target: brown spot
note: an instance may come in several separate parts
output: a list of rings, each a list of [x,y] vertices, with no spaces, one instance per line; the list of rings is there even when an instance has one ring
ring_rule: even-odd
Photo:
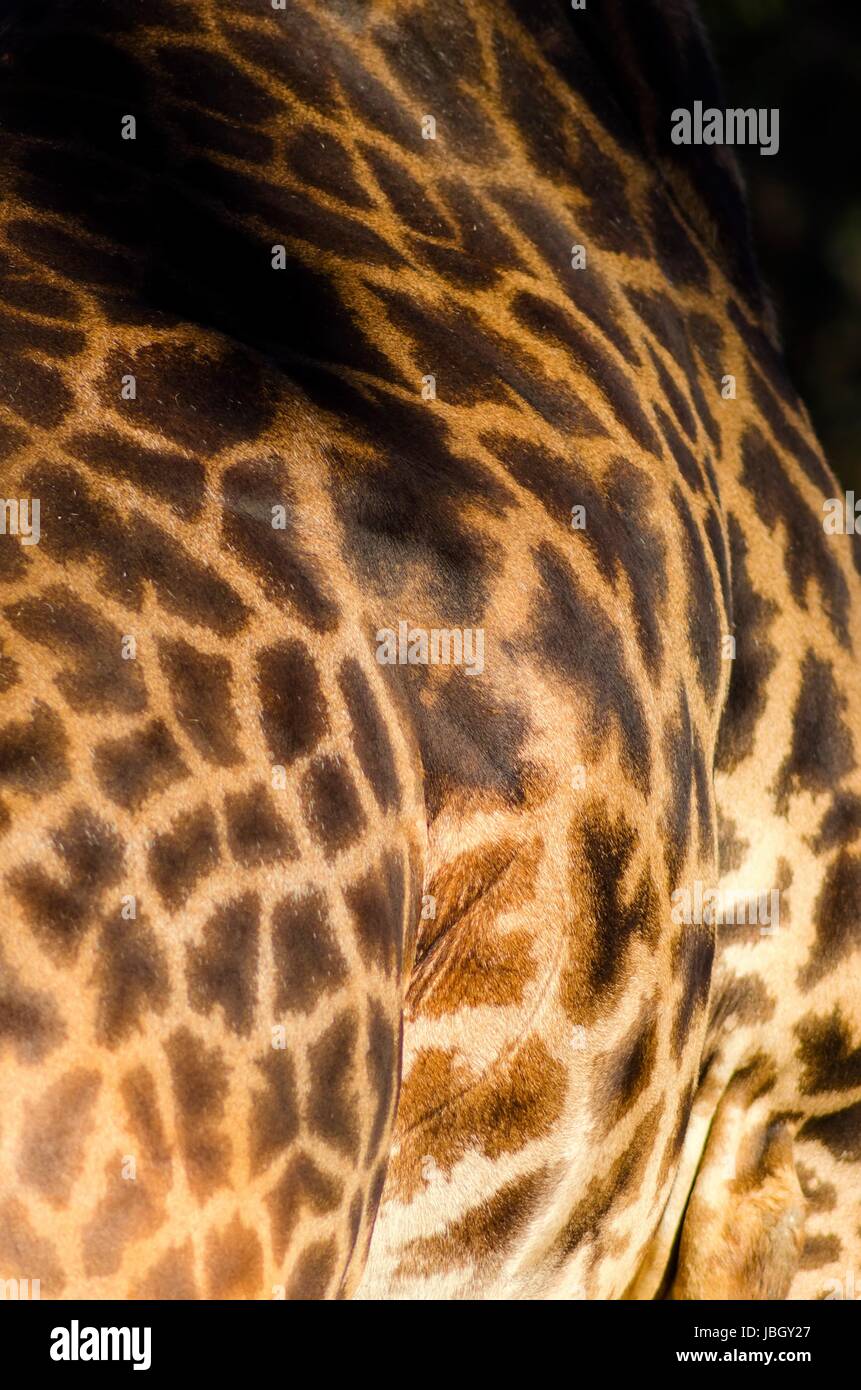
[[[561,1262],[576,1251],[583,1244],[597,1239],[611,1214],[628,1206],[635,1196],[644,1170],[650,1158],[663,1107],[658,1103],[646,1115],[637,1127],[621,1154],[605,1166],[604,1170],[592,1178],[584,1195],[573,1210],[558,1240],[558,1253]]]
[[[718,808],[718,871],[721,876],[740,869],[750,848],[749,842],[738,835],[736,822],[727,816]]]
[[[511,837],[501,837],[476,849],[461,854],[441,866],[430,882],[428,892],[434,901],[434,916],[421,922],[416,949],[417,964],[421,964],[428,955],[437,948],[441,938],[456,928],[459,934],[481,935],[501,911],[521,907],[534,897],[536,876],[543,848],[539,837],[524,846]]]
[[[709,1020],[709,1033],[722,1031],[728,1022],[733,1021],[744,1024],[766,1022],[773,1016],[776,1005],[775,999],[768,991],[762,978],[753,972],[740,976],[734,973],[722,974],[714,987]]]
[[[655,1004],[647,1005],[626,1036],[613,1051],[605,1054],[596,1061],[597,1082],[592,1099],[592,1110],[600,1122],[604,1133],[608,1133],[628,1111],[649,1085],[654,1069],[657,1053],[657,1012]]]
[[[207,1235],[205,1261],[207,1279],[208,1297],[212,1299],[235,1298],[253,1298],[260,1295],[263,1276],[263,1251],[258,1237],[252,1228],[244,1226],[237,1212],[230,1224],[221,1231],[212,1231]]]
[[[66,1037],[66,1028],[60,1014],[59,1001],[47,992],[34,990],[26,986],[17,973],[4,959],[0,947],[0,1053],[6,1042],[16,1051],[18,1061],[31,1065],[39,1062]]]
[[[238,745],[239,724],[231,696],[231,664],[226,658],[201,652],[185,641],[164,642],[159,643],[159,658],[168,686],[176,718],[187,737],[204,759],[216,766],[234,766],[242,760]]]
[[[225,798],[225,812],[228,829],[228,842],[234,858],[246,868],[294,860],[298,857],[298,848],[292,832],[282,817],[276,812],[271,797],[263,784],[258,784],[243,793],[228,794]]]
[[[222,1128],[228,1084],[227,1067],[218,1047],[209,1048],[184,1027],[173,1032],[165,1046],[171,1073],[175,1101],[177,1131],[189,1185],[200,1203],[216,1189],[227,1184],[231,1145]]]
[[[366,1163],[377,1158],[391,1115],[400,1077],[401,1039],[397,1021],[393,1020],[378,1001],[371,1000],[369,1006],[366,1060],[368,1079],[376,1095],[376,1106],[367,1147]]]
[[[153,720],[144,727],[122,738],[104,740],[95,746],[93,763],[100,786],[109,799],[130,812],[138,811],[144,802],[189,774],[181,757],[179,749],[163,720]]]
[[[340,852],[354,843],[366,823],[353,780],[346,766],[335,757],[325,756],[314,760],[302,780],[302,802],[306,825],[322,846],[327,859],[331,860]]]
[[[221,1007],[228,1027],[234,1034],[247,1036],[251,1031],[257,995],[257,969],[259,914],[259,900],[255,894],[247,893],[220,906],[204,925],[201,943],[186,947],[186,968],[189,999],[194,1010],[208,1016],[216,1005]]]
[[[290,1158],[281,1177],[266,1199],[271,1221],[273,1253],[279,1263],[284,1256],[302,1210],[307,1208],[316,1215],[332,1213],[338,1208],[343,1192],[341,1180],[321,1170],[307,1153],[301,1152]]]
[[[99,1041],[114,1048],[135,1029],[141,1031],[143,1013],[149,1009],[161,1014],[167,1005],[169,994],[167,963],[155,933],[142,918],[130,921],[118,919],[106,922],[101,934],[95,972],[95,980],[99,993],[96,1022],[96,1030]]]
[[[66,1278],[54,1244],[37,1233],[23,1202],[13,1197],[0,1207],[0,1277],[7,1279],[17,1278],[19,1282],[24,1279],[28,1280],[28,1290],[32,1288],[32,1280],[40,1280],[40,1297],[55,1299],[61,1295],[66,1285]]]
[[[84,935],[96,921],[102,895],[108,887],[117,884],[123,874],[124,844],[108,825],[84,807],[75,806],[63,826],[52,831],[50,836],[55,852],[65,868],[65,881],[49,873],[42,864],[26,864],[9,875],[8,883],[42,945],[54,956],[64,962],[75,959]]]
[[[98,431],[74,433],[64,440],[64,450],[107,477],[123,476],[142,491],[169,505],[182,519],[191,519],[199,513],[203,501],[205,484],[205,468],[199,460],[166,448],[150,449],[138,441],[102,425]]]
[[[694,1021],[698,1013],[705,1008],[708,1002],[715,945],[714,930],[701,925],[681,925],[672,945],[672,967],[674,980],[680,981],[680,990],[673,1022],[672,1042],[676,1058],[680,1060],[690,1037]]]
[[[164,904],[173,912],[184,906],[200,879],[212,873],[219,863],[218,834],[215,819],[208,805],[202,804],[193,810],[177,816],[172,823],[170,830],[154,837],[148,856],[148,867],[153,882]]]
[[[422,1274],[481,1264],[482,1269],[499,1267],[519,1235],[525,1231],[539,1203],[546,1180],[546,1168],[517,1178],[498,1189],[492,1196],[470,1208],[465,1215],[449,1225],[444,1234],[421,1237],[410,1241],[398,1266],[398,1274]]]
[[[521,1150],[528,1143],[549,1133],[562,1112],[567,1084],[567,1070],[551,1055],[539,1037],[529,1035],[512,1054],[477,1076],[464,1061],[458,1065],[454,1051],[422,1047],[402,1085],[398,1114],[399,1131],[409,1136],[396,1169],[397,1193],[405,1201],[424,1188],[423,1161],[429,1154],[448,1175],[457,1161],[474,1148],[492,1160]]]
[[[306,548],[307,525],[296,507],[290,486],[272,461],[236,464],[226,471],[223,478],[222,533],[231,554],[251,569],[266,596],[280,605],[290,604],[309,626],[320,632],[332,631],[338,623],[338,609],[320,564]],[[273,524],[276,506],[282,509],[277,515],[282,524],[277,527]]]
[[[326,707],[316,667],[304,644],[295,638],[262,651],[257,658],[257,685],[260,702],[260,721],[273,761],[277,765],[289,766],[299,757],[310,753],[329,728]]]
[[[122,658],[123,633],[63,585],[52,585],[38,598],[25,599],[8,606],[4,611],[12,626],[29,640],[40,644],[52,654],[69,660],[73,669],[61,671],[55,679],[56,685],[72,709],[86,713],[117,712],[124,714],[139,713],[147,707],[146,687],[137,662]]]
[[[383,856],[379,864],[371,868],[357,881],[344,889],[344,898],[351,914],[361,954],[366,963],[379,965],[388,975],[400,971],[403,953],[405,893],[405,881],[402,854],[390,849]]]
[[[824,1265],[832,1263],[840,1258],[843,1249],[842,1244],[838,1236],[834,1234],[825,1235],[815,1234],[806,1237],[801,1253],[799,1268],[804,1269],[818,1269]]]
[[[386,811],[398,807],[400,793],[393,750],[387,727],[368,679],[355,659],[349,658],[343,661],[339,675],[339,685],[352,722],[352,744],[360,765],[373,791],[381,810]]]
[[[307,1013],[312,1010],[321,994],[336,990],[347,979],[347,965],[329,921],[327,904],[323,895],[315,889],[303,896],[293,894],[283,900],[275,907],[272,917],[272,945],[276,976],[275,1010],[279,1013],[286,1011]]]
[[[81,1233],[84,1271],[88,1277],[113,1274],[120,1268],[126,1246],[152,1234],[163,1222],[165,1215],[163,1188],[145,1171],[137,1173],[134,1181],[123,1176],[123,1156],[118,1152],[106,1168],[104,1176],[104,1193]]]
[[[802,1192],[811,1211],[824,1213],[834,1210],[837,1204],[837,1191],[834,1185],[820,1178],[814,1169],[799,1160],[796,1164],[797,1173]]]
[[[66,757],[67,739],[61,720],[56,713],[42,702],[35,701],[29,720],[12,720],[0,728],[0,785],[35,796],[54,790],[67,780],[69,773]]]
[[[52,1206],[61,1207],[68,1203],[73,1185],[83,1168],[86,1141],[92,1136],[92,1112],[101,1084],[98,1072],[75,1068],[53,1083],[38,1099],[27,1106],[17,1162],[17,1173],[24,1186],[35,1188]]]
[[[288,1050],[271,1048],[263,1059],[256,1062],[265,1080],[265,1088],[253,1093],[249,1137],[251,1171],[254,1176],[261,1172],[297,1138],[299,1130],[299,1105],[294,1061]]]
[[[861,1101],[851,1106],[808,1120],[799,1133],[799,1140],[811,1139],[822,1143],[836,1160],[848,1163],[856,1163],[861,1161]]]
[[[786,814],[791,797],[806,791],[815,794],[831,792],[837,782],[855,767],[854,744],[852,733],[844,717],[847,707],[847,697],[837,684],[831,664],[820,659],[809,649],[803,659],[800,687],[793,712],[792,744],[778,772],[773,790],[778,814]]]
[[[853,1031],[850,1023],[843,1015],[838,1006],[827,1016],[808,1015],[794,1026],[799,1041],[796,1053],[803,1067],[801,1090],[808,1095],[830,1091],[852,1090],[861,1085],[861,1043],[853,1048]]]
[[[179,345],[159,341],[146,344],[135,351],[114,356],[100,390],[109,410],[115,406],[117,382],[122,375],[133,374],[138,382],[137,397],[132,408],[132,420],[180,445],[210,456],[230,445],[255,439],[269,420],[272,408],[259,365],[250,352],[228,345],[219,357],[185,344]],[[229,85],[232,91],[236,76],[235,69]]]
[[[337,1244],[334,1236],[326,1240],[316,1242],[305,1250],[298,1259],[294,1270],[286,1289],[286,1298],[292,1300],[319,1300],[324,1298],[336,1272],[337,1252]]]
[[[194,1300],[199,1297],[193,1270],[193,1245],[189,1238],[183,1247],[172,1247],[152,1266],[137,1289],[130,1294],[132,1299],[153,1300]]]
[[[648,946],[654,946],[660,929],[659,896],[648,865],[642,869],[631,892],[625,892],[626,881],[630,881],[629,870],[640,836],[621,813],[611,820],[605,805],[595,803],[575,818],[569,834],[571,884],[574,898],[580,909],[579,924],[570,937],[570,960],[561,976],[562,1002],[572,1020],[579,1023],[594,1011],[597,999],[607,1003],[619,988],[631,945],[638,939]]]
[[[815,937],[806,965],[798,972],[798,982],[801,989],[806,991],[823,979],[856,950],[861,940],[858,924],[861,920],[861,856],[841,850],[829,867],[814,906]]]
[[[158,1105],[156,1085],[151,1073],[143,1066],[138,1066],[124,1077],[119,1089],[127,1111],[129,1124],[139,1142],[148,1167],[169,1170],[172,1165],[172,1159]]]
[[[326,1142],[347,1156],[355,1156],[359,1138],[357,1118],[358,1096],[354,1083],[354,1072],[357,1035],[357,1023],[354,1013],[345,1010],[334,1021],[308,1050],[308,1066],[310,1081],[310,1091],[306,1101],[306,1117],[309,1127]]]

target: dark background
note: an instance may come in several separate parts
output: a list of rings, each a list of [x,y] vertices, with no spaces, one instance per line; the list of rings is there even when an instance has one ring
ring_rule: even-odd
[[[861,113],[861,0],[699,0],[722,74],[728,106],[780,108],[780,149],[772,158],[745,147],[738,151],[747,182],[760,265],[776,309],[792,376],[809,409],[829,461],[843,483],[861,492]]]

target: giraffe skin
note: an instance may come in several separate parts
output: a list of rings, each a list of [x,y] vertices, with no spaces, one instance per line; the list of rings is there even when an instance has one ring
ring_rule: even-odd
[[[718,92],[696,13],[679,0],[568,8],[551,0],[335,0],[324,8],[294,0],[67,0],[10,7],[1,28],[0,493],[40,502],[40,536],[0,535],[0,869],[0,1278],[39,1278],[44,1298],[817,1298],[858,1265],[861,1182],[859,919],[861,551],[822,527],[823,500],[840,494],[788,376],[753,256],[741,185],[729,150],[668,144],[670,109]],[[698,883],[727,893],[780,891],[780,929],[675,921],[676,895]],[[411,630],[482,633],[483,666],[380,661],[380,633]]]

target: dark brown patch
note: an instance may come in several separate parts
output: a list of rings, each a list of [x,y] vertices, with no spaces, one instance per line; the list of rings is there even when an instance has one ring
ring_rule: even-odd
[[[365,824],[365,819],[354,782],[348,768],[337,757],[326,755],[315,759],[310,765],[302,780],[301,797],[306,825],[323,849],[327,859],[333,860],[339,852],[354,844]]]
[[[793,597],[801,609],[808,610],[808,587],[812,582],[818,588],[822,606],[837,639],[844,645],[849,645],[848,620],[849,590],[834,547],[823,529],[822,520],[807,503],[788,475],[779,457],[756,427],[748,427],[742,442],[742,483],[752,494],[758,517],[772,534],[779,525],[785,531],[784,562]]]
[[[68,743],[61,719],[54,711],[40,701],[34,701],[30,719],[12,720],[0,728],[0,785],[35,796],[54,790],[68,780],[69,772],[66,756]]]
[[[574,1208],[558,1238],[557,1247],[558,1257],[560,1264],[586,1243],[598,1240],[611,1213],[624,1209],[633,1199],[639,1186],[639,1181],[652,1153],[662,1108],[660,1102],[650,1110],[640,1122],[621,1154],[602,1172],[591,1179],[584,1195]]]
[[[142,1016],[149,1010],[162,1014],[170,997],[167,963],[156,934],[141,918],[126,920],[117,917],[104,923],[100,939],[94,979],[98,994],[96,1033],[101,1044],[113,1048],[128,1038],[131,1032],[142,1028]]]
[[[225,795],[225,810],[229,846],[235,859],[245,868],[291,861],[298,857],[298,846],[290,828],[274,807],[271,796],[266,787],[261,782],[243,793],[234,793]]]
[[[352,744],[360,765],[373,791],[381,810],[386,811],[399,805],[399,786],[390,736],[371,685],[358,662],[353,658],[347,658],[342,662],[339,674],[339,685],[352,722]]]
[[[601,606],[585,591],[575,573],[552,547],[543,543],[534,554],[541,587],[530,614],[526,647],[536,653],[547,671],[572,684],[582,698],[582,708],[590,740],[599,750],[606,740],[608,727],[615,724],[619,732],[624,770],[641,790],[648,795],[651,769],[651,748],[645,710],[627,660],[619,630]]]
[[[299,1135],[299,1105],[294,1062],[289,1050],[273,1047],[257,1063],[266,1086],[253,1094],[250,1127],[250,1143],[251,1171],[254,1176],[265,1170]]]
[[[286,1287],[285,1295],[288,1300],[301,1300],[306,1301],[323,1299],[331,1285],[336,1271],[338,1249],[336,1240],[333,1236],[325,1240],[317,1241],[303,1251],[297,1260],[289,1281]]]
[[[448,1271],[454,1266],[469,1266],[480,1263],[482,1269],[499,1265],[521,1233],[526,1231],[530,1218],[537,1208],[547,1180],[546,1168],[515,1179],[499,1188],[492,1196],[471,1207],[464,1216],[450,1224],[443,1235],[425,1236],[414,1239],[406,1246],[397,1272],[403,1274]]]
[[[297,639],[292,639],[261,651],[257,660],[257,683],[260,702],[260,720],[273,761],[277,765],[288,766],[301,756],[310,753],[329,728],[324,699],[316,667],[305,645]]]
[[[778,660],[777,650],[769,640],[769,633],[778,610],[775,602],[760,595],[753,586],[748,565],[748,546],[741,523],[731,513],[728,523],[731,569],[732,612],[736,651],[731,666],[729,689],[719,728],[715,758],[716,766],[724,771],[731,771],[751,753],[759,720],[765,711],[767,682]]]
[[[194,810],[180,815],[173,820],[170,830],[155,837],[148,854],[149,873],[162,901],[173,913],[185,905],[200,880],[214,871],[220,859],[217,829],[215,819],[208,805],[202,804]]]
[[[320,1169],[309,1155],[301,1151],[289,1159],[281,1177],[265,1199],[270,1214],[273,1252],[276,1260],[280,1262],[284,1257],[303,1209],[308,1208],[317,1216],[335,1212],[343,1197],[342,1181]]]
[[[677,1060],[681,1059],[690,1034],[695,1015],[707,1005],[709,995],[715,946],[713,929],[698,925],[680,925],[673,946],[673,978],[681,982],[672,1031],[672,1043]]]
[[[308,1124],[317,1135],[347,1157],[356,1156],[359,1140],[355,1076],[357,1021],[351,1012],[343,1011],[329,1026],[322,1035],[308,1050],[310,1090],[306,1103],[306,1116]]]
[[[847,1090],[861,1086],[861,1042],[853,1048],[853,1034],[851,1025],[836,1006],[828,1016],[807,1015],[794,1027],[799,1041],[796,1053],[803,1067],[801,1090],[808,1094]]]
[[[817,1269],[840,1258],[843,1247],[839,1237],[833,1234],[825,1235],[816,1234],[806,1236],[800,1256],[799,1269]]]
[[[198,516],[204,497],[205,469],[199,459],[167,449],[154,449],[145,446],[137,440],[103,425],[98,431],[74,433],[64,440],[64,449],[73,456],[107,477],[123,476],[142,491],[169,505],[184,521]]]
[[[859,944],[859,924],[861,920],[861,856],[841,850],[828,869],[814,907],[814,919],[816,934],[807,963],[799,972],[798,980],[800,988],[807,990],[824,978],[856,950]]]
[[[308,626],[319,632],[334,631],[338,621],[338,607],[317,561],[302,548],[303,524],[296,507],[292,489],[273,462],[238,463],[226,471],[223,480],[222,534],[231,552],[254,572],[268,598],[281,604],[289,603]],[[273,508],[282,508],[275,514],[282,525],[274,526]]]
[[[88,605],[81,602],[63,585],[52,585],[38,598],[22,600],[6,607],[5,614],[14,628],[29,640],[38,643],[55,655],[60,654],[72,663],[72,669],[61,671],[55,678],[56,685],[72,709],[85,713],[117,712],[123,714],[138,713],[147,707],[147,692],[138,662],[122,657],[123,633]]]
[[[861,1161],[861,1101],[855,1104],[837,1111],[809,1119],[799,1132],[799,1140],[809,1139],[815,1140],[823,1144],[837,1161],[856,1163]]]
[[[194,1277],[193,1245],[190,1239],[181,1247],[171,1247],[148,1271],[141,1283],[131,1296],[136,1299],[165,1301],[196,1300],[199,1296]]]
[[[53,847],[65,870],[64,880],[50,873],[42,864],[26,864],[10,873],[7,882],[40,944],[61,961],[74,960],[86,932],[97,922],[102,895],[107,888],[118,883],[123,872],[124,844],[107,825],[85,808],[76,805],[62,827],[51,832]]]
[[[402,854],[393,848],[385,853],[378,864],[369,869],[362,877],[344,889],[344,899],[350,911],[363,959],[370,964],[376,964],[389,974],[400,971],[405,933],[405,880]]]
[[[149,1167],[169,1172],[172,1166],[172,1157],[159,1107],[156,1083],[151,1073],[142,1064],[126,1074],[119,1087],[128,1116],[129,1124],[137,1139]]]
[[[718,831],[718,871],[721,876],[739,869],[744,861],[750,849],[750,843],[737,834],[737,824],[717,807]]]
[[[837,1204],[837,1191],[834,1185],[821,1179],[814,1169],[801,1161],[797,1161],[796,1166],[797,1173],[802,1191],[811,1211],[824,1213],[834,1210]]]
[[[376,1105],[367,1146],[366,1163],[373,1162],[377,1157],[391,1116],[400,1076],[401,1037],[399,1027],[379,1002],[372,999],[368,1010],[366,1063],[369,1082],[376,1096]]]
[[[129,812],[137,812],[145,802],[176,782],[188,776],[188,770],[182,759],[179,748],[163,720],[153,720],[144,727],[124,737],[104,740],[97,744],[93,754],[93,763],[100,786],[109,799]]]
[[[824,815],[816,837],[811,840],[811,846],[816,854],[822,854],[839,846],[850,846],[861,833],[861,797],[848,791],[839,791],[834,794],[833,801]]]
[[[63,1207],[68,1203],[73,1184],[83,1169],[86,1143],[91,1135],[91,1120],[102,1079],[98,1073],[79,1067],[68,1072],[44,1091],[39,1098],[27,1105],[15,1169],[24,1187],[33,1188],[54,1207]]]
[[[205,1259],[208,1297],[212,1299],[238,1298],[253,1299],[261,1293],[263,1276],[263,1251],[258,1237],[253,1228],[244,1226],[237,1212],[230,1224],[220,1231],[214,1230],[207,1235]]]
[[[605,807],[596,803],[572,824],[569,838],[570,874],[575,901],[582,905],[583,923],[571,940],[570,961],[561,978],[562,998],[569,1016],[578,1023],[595,1008],[595,1001],[611,998],[622,980],[630,946],[637,937],[649,946],[656,942],[660,926],[658,893],[648,866],[643,869],[629,898],[622,889],[640,836],[621,814],[611,821]]]
[[[40,1294],[42,1298],[59,1298],[66,1286],[66,1276],[53,1243],[36,1233],[24,1204],[15,1197],[0,1205],[0,1265],[5,1277],[40,1278]],[[36,1276],[24,1271],[39,1271]]]
[[[855,766],[854,737],[844,717],[848,700],[836,683],[832,666],[808,648],[801,666],[801,682],[793,713],[792,745],[779,769],[773,789],[777,814],[786,814],[791,796],[806,791],[817,795],[830,790]]]
[[[649,1004],[643,1011],[626,1036],[613,1050],[599,1058],[596,1063],[596,1084],[591,1100],[591,1107],[605,1135],[619,1122],[648,1087],[653,1073],[657,1054],[657,1016],[654,1004]]]
[[[219,906],[204,926],[200,942],[186,947],[186,976],[189,1000],[194,1010],[208,1016],[216,1006],[222,1009],[226,1026],[237,1035],[248,1036],[251,1030],[257,997],[257,967],[259,920],[259,900],[254,893],[246,893]]]
[[[231,1144],[222,1128],[228,1084],[227,1066],[218,1047],[210,1048],[183,1026],[171,1034],[165,1046],[171,1073],[175,1104],[178,1139],[189,1185],[198,1202],[202,1203],[213,1191],[225,1185],[228,1179]]]
[[[16,1052],[18,1061],[31,1066],[41,1061],[66,1037],[66,1026],[62,1019],[59,1000],[49,993],[27,987],[3,956],[0,947],[0,1051],[7,1043]]]
[[[347,965],[330,922],[326,899],[318,890],[303,895],[292,894],[282,900],[275,908],[272,915],[272,946],[276,978],[275,1008],[277,1012],[311,1012],[321,994],[338,989],[347,978]]]
[[[231,664],[226,658],[203,653],[184,640],[159,643],[159,659],[167,681],[175,715],[184,733],[203,758],[217,766],[233,766],[242,760],[238,745],[239,725],[231,697]]]
[[[118,1151],[109,1162],[103,1174],[102,1195],[80,1234],[84,1274],[88,1277],[102,1277],[115,1273],[120,1268],[126,1246],[153,1234],[165,1219],[163,1192],[156,1190],[148,1172],[137,1173],[133,1181],[123,1176],[124,1156]]]

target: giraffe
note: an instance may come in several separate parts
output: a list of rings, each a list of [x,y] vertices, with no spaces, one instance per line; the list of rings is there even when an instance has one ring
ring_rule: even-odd
[[[607,1],[576,12],[549,0],[337,0],[323,8],[302,0],[68,0],[12,6],[0,30],[2,85],[0,685],[0,1279],[39,1279],[44,1298],[817,1298],[841,1279],[859,1250],[859,1029],[859,548],[822,522],[838,488],[787,374],[754,254],[733,151],[670,142],[671,110],[720,95],[698,18],[686,0]],[[748,894],[780,904],[763,922],[734,912]]]

